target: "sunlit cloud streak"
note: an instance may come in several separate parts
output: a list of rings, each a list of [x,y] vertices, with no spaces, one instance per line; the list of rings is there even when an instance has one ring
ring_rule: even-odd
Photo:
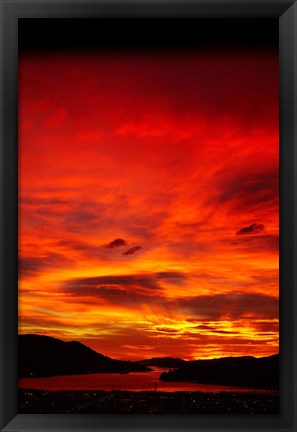
[[[237,355],[267,355],[278,352],[279,173],[278,126],[278,55],[274,49],[245,49],[231,52],[227,48],[219,51],[135,52],[21,53],[19,62],[19,332],[47,334],[66,340],[78,340],[106,355],[116,358],[139,359],[150,356],[178,356],[189,359]]]

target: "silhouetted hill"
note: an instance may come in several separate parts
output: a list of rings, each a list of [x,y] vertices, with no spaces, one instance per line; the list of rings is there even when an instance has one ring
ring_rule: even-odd
[[[178,368],[183,366],[186,362],[185,360],[179,358],[163,357],[155,357],[157,358],[152,358],[139,361],[137,362],[140,364],[147,366],[152,366],[168,368]]]
[[[160,380],[165,381],[180,381],[222,385],[254,388],[263,389],[278,389],[279,385],[279,355],[277,354],[272,356],[260,358],[250,357],[234,357],[206,360],[189,361],[182,367],[173,371],[163,372],[160,376]]]
[[[56,375],[65,375],[95,373],[118,373],[141,372],[152,370],[144,365],[128,361],[115,360],[98,353],[79,342],[74,341],[70,342],[65,342],[51,337],[31,334],[26,335],[21,335],[18,337],[19,361],[19,377],[42,377]]]

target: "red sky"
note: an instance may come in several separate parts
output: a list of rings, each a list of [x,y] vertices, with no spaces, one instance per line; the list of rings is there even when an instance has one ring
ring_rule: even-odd
[[[249,50],[221,49],[192,51],[104,52],[72,53],[68,52],[22,53],[19,59],[19,332],[44,334],[67,340],[78,340],[106,355],[126,359],[140,359],[155,356],[171,356],[189,359],[244,355],[270,355],[278,351],[278,53],[273,49]]]

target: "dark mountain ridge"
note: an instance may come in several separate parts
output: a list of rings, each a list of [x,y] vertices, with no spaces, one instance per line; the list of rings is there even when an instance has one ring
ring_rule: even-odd
[[[163,372],[159,379],[163,381],[180,381],[197,383],[222,385],[275,390],[279,389],[279,355],[277,354],[268,357],[256,358],[251,356],[239,357],[230,357],[207,360],[186,361],[184,366],[169,372]]]
[[[153,366],[167,368],[178,368],[183,366],[186,362],[187,361],[179,358],[163,357],[153,357],[155,358],[146,359],[138,361],[138,363],[147,366]]]
[[[109,357],[103,355],[76,341],[67,342],[51,337],[32,334],[27,334],[18,336],[18,346],[19,352],[18,356],[19,364],[19,377],[44,377],[56,375],[66,375],[96,373],[117,373],[140,372],[149,372],[151,369],[144,365],[129,361],[115,360]]]

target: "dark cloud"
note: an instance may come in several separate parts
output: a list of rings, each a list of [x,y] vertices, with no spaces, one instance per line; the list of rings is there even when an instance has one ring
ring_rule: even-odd
[[[89,289],[90,296],[91,295],[95,295],[99,297],[106,298],[108,299],[112,297],[121,297],[130,296],[134,294],[133,291],[130,290],[126,288],[117,288],[117,286],[109,285],[101,285],[96,287],[94,292],[94,288]],[[87,292],[88,288],[84,290],[84,294]]]
[[[254,281],[258,283],[260,282],[262,285],[267,284],[274,284],[278,283],[279,277],[279,272],[278,268],[274,268],[276,269],[258,269],[251,273],[251,277]]]
[[[164,271],[162,272],[158,272],[156,273],[156,277],[159,279],[167,279],[176,278],[185,279],[186,275],[184,273],[176,271]]]
[[[249,252],[251,243],[255,246],[256,246],[257,251],[273,251],[278,252],[279,248],[279,236],[276,234],[272,234],[264,235],[258,234],[260,235],[242,235],[237,237],[240,238],[240,242],[239,242],[237,247],[239,247],[243,250],[245,249]],[[277,275],[274,280],[276,281],[277,279]]]
[[[182,280],[186,279],[187,276],[181,272],[171,271],[163,271],[165,272],[152,273],[148,273],[127,275],[101,276],[85,278],[80,278],[72,279],[67,282],[67,286],[85,287],[86,286],[118,285],[119,286],[138,286],[144,288],[153,288],[157,289],[160,288],[159,281],[165,279],[169,280],[170,279],[176,280],[177,279]]]
[[[256,331],[260,332],[271,333],[278,332],[279,330],[279,323],[274,321],[273,322],[269,321],[257,321],[253,323],[253,327]]]
[[[56,253],[48,253],[43,256],[39,257],[30,256],[28,257],[19,258],[18,267],[20,277],[21,276],[26,276],[31,274],[40,272],[48,268],[63,268],[72,264],[72,261],[63,255]]]
[[[156,274],[138,274],[134,275],[124,275],[108,276],[104,276],[85,278],[81,278],[75,279],[68,281],[67,286],[74,287],[93,287],[105,285],[111,286],[112,285],[128,287],[139,287],[143,289],[158,289],[160,288]]]
[[[216,345],[222,347],[222,342],[225,350],[227,346],[233,347],[233,354],[235,349],[238,355],[240,346],[246,345],[249,349],[253,346],[258,345],[262,347],[265,343],[270,342],[275,342],[275,338],[270,335],[264,338],[258,339],[252,336],[242,336],[238,333],[234,332],[231,336],[227,337],[222,340],[222,336],[219,334],[211,334],[213,335],[198,333],[200,334],[196,334],[189,332],[185,332],[180,335],[177,335],[176,338],[171,338],[174,340],[180,338],[180,340],[186,339],[193,342],[196,346],[202,344],[200,345],[211,346]],[[166,336],[164,334],[164,339]]]
[[[279,185],[279,173],[278,166],[272,169],[255,172],[255,170],[243,172],[233,172],[228,169],[220,171],[214,175],[211,186],[215,187],[220,186],[216,194],[211,199],[211,204],[223,205],[228,204],[230,211],[238,211],[242,212],[245,208],[251,209],[259,206],[264,207],[270,206],[271,207],[278,207]]]
[[[252,294],[236,292],[234,293],[213,295],[213,296],[206,295],[179,299],[179,306],[183,309],[191,316],[189,318],[204,320],[210,320],[214,321],[219,320],[222,318],[229,319],[238,319],[246,316],[251,317],[255,317],[259,319],[272,319],[278,317],[278,308],[279,306],[277,297],[261,294]]]
[[[67,248],[74,250],[82,251],[83,252],[91,250],[93,252],[98,249],[93,246],[92,247],[89,243],[85,243],[80,241],[75,240],[71,240],[67,239],[68,240],[59,240],[55,243],[58,247]]]
[[[260,233],[264,231],[264,226],[265,225],[261,224],[254,223],[246,227],[241,228],[240,230],[236,232],[236,235],[247,235],[256,234]]]
[[[131,275],[104,276],[85,278],[72,279],[64,283],[61,288],[66,294],[81,303],[85,303],[89,304],[93,302],[95,298],[100,298],[113,304],[122,306],[127,305],[135,306],[143,304],[154,305],[169,307],[168,300],[162,294],[162,287],[161,282],[164,280],[174,283],[181,283],[186,277],[183,273],[164,271],[165,272]]]
[[[196,326],[193,328],[200,330],[205,330],[209,331],[213,333],[220,334],[232,334],[235,332],[225,330],[217,329],[216,327],[207,325],[208,324],[202,324],[197,326]]]
[[[122,255],[132,255],[141,249],[141,246],[136,246],[134,247],[133,247],[124,252]]]
[[[41,270],[44,266],[44,260],[43,258],[31,257],[25,257],[27,258],[23,258],[19,259],[18,266],[19,272],[21,272],[21,274],[28,273],[33,273]]]
[[[115,239],[109,243],[104,246],[104,247],[112,249],[124,246],[126,246],[126,241],[120,238],[117,238]]]
[[[125,287],[109,286],[106,285],[102,286],[80,286],[74,287],[69,286],[64,289],[71,298],[71,302],[82,304],[91,305],[100,300],[111,305],[126,308],[134,308],[138,309],[142,304],[149,305],[159,306],[166,302],[166,299],[159,295],[153,294],[152,292],[144,290],[137,286]]]
[[[163,294],[161,282],[165,275],[170,278],[170,272],[164,272],[160,277],[159,273],[131,275],[105,276],[69,280],[61,286],[64,292],[81,303],[91,304],[95,298],[99,298],[112,304],[120,306],[134,306],[149,305],[164,308],[168,313],[173,312],[180,311],[187,316],[187,321],[199,324],[203,321],[205,325],[210,321],[245,319],[277,319],[279,313],[278,309],[279,305],[277,297],[258,293],[246,293],[236,292],[224,294],[195,296],[193,297],[182,297],[174,300],[166,298]],[[173,271],[171,275],[175,282],[177,277],[182,280],[188,276]],[[200,327],[201,330],[210,330],[217,333],[225,332],[219,328],[206,326],[205,328]]]
[[[27,326],[29,325],[36,328],[40,327],[44,327],[46,325],[48,329],[56,328],[57,329],[58,328],[63,330],[65,328],[65,324],[63,320],[60,321],[50,315],[44,314],[40,315],[42,316],[19,316],[19,322],[23,325],[24,322]],[[82,327],[82,325],[77,326]],[[84,327],[86,325],[84,324],[83,324]]]
[[[183,284],[187,278],[187,275],[184,273],[176,271],[163,271],[165,272],[160,272],[156,273],[156,276],[157,280],[161,281],[164,280],[169,283],[172,284],[177,285],[179,286]]]

